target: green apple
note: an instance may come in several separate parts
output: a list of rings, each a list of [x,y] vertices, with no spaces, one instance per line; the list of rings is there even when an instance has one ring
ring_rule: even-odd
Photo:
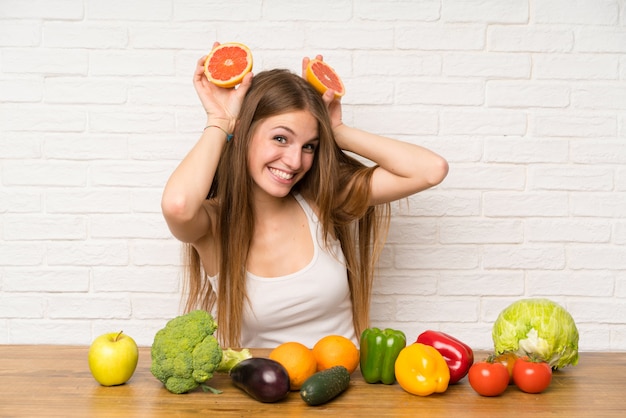
[[[124,334],[120,331],[101,335],[95,339],[90,347],[88,355],[88,361],[90,370],[94,378],[103,386],[111,386],[124,384],[131,378],[136,368],[138,360],[138,348],[136,343],[131,337]]]

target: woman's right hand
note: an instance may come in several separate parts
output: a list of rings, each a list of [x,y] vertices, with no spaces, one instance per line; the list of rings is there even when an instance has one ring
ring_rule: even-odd
[[[219,87],[208,80],[204,73],[204,64],[207,56],[203,56],[197,62],[193,80],[194,87],[205,111],[207,115],[207,123],[223,123],[222,127],[232,133],[240,110],[243,99],[251,85],[253,76],[251,72],[245,76],[241,84],[236,88],[225,88]],[[214,48],[220,44],[216,42]]]

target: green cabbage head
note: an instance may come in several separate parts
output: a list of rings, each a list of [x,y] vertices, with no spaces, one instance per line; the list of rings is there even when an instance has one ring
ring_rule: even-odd
[[[554,369],[578,364],[578,346],[579,334],[575,323],[571,315],[562,307],[556,303],[547,299],[523,299],[513,303],[502,311],[494,323],[492,335],[496,354],[499,354],[510,351],[520,356],[530,356],[544,360]]]

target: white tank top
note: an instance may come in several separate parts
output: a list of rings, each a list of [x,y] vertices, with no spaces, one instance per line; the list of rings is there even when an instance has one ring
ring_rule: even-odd
[[[258,277],[248,272],[246,283],[249,301],[244,310],[241,340],[242,347],[273,348],[284,342],[295,341],[303,344],[310,348],[322,337],[333,334],[345,336],[357,344],[353,323],[352,307],[344,255],[338,240],[331,239],[329,249],[325,249],[321,228],[317,217],[310,206],[300,194],[294,194],[296,199],[307,215],[309,227],[314,244],[313,258],[307,266],[295,273],[275,278]],[[209,278],[214,289],[217,289],[217,276]]]

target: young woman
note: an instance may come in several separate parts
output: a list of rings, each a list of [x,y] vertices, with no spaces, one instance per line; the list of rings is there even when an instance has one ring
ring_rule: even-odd
[[[198,61],[194,77],[194,86],[207,115],[206,127],[198,141],[168,180],[162,199],[162,212],[173,235],[186,244],[186,310],[205,309],[214,313],[218,322],[218,335],[223,345],[235,347],[274,347],[285,341],[298,341],[310,347],[324,335],[341,334],[357,343],[361,331],[369,325],[370,296],[375,267],[386,235],[389,217],[389,203],[438,184],[447,176],[448,164],[443,158],[422,147],[365,132],[342,124],[340,103],[331,90],[321,96],[301,77],[285,70],[265,71],[256,75],[248,74],[236,89],[219,88],[208,81],[203,72],[204,57]],[[343,151],[348,151],[372,162],[367,166]]]

